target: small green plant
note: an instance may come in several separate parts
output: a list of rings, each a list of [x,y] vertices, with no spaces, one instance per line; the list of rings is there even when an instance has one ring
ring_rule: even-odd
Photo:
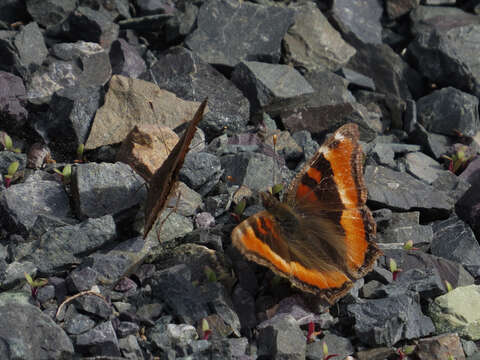
[[[205,266],[204,269],[204,271],[208,281],[211,282],[215,282],[217,281],[217,277],[215,272],[209,266]]]
[[[13,142],[10,136],[6,133],[4,133],[3,136],[3,143],[5,150],[13,152],[19,153],[22,151],[18,148],[13,148]]]
[[[448,280],[444,280],[445,285],[447,292],[451,292],[453,290],[453,286],[451,284]]]
[[[389,263],[389,267],[392,274],[393,279],[394,281],[397,279],[398,275],[399,272],[402,271],[402,270],[398,268],[396,261],[392,258],[390,258]]]
[[[406,250],[418,250],[418,248],[414,247],[413,244],[413,240],[407,240],[409,241],[405,242],[403,248]]]
[[[202,339],[204,340],[208,340],[210,336],[212,331],[209,326],[208,320],[204,318],[203,320],[202,318],[202,331],[203,335]]]
[[[283,184],[279,183],[281,184],[277,184],[272,187],[271,191],[272,195],[276,195],[280,193],[283,189]]]
[[[28,273],[24,272],[24,275],[26,280],[29,285],[31,290],[31,294],[34,299],[36,299],[38,293],[38,289],[41,287],[45,286],[48,282],[48,280],[43,278],[39,278],[34,280],[33,279]]]
[[[19,166],[19,162],[17,161],[15,161],[10,164],[8,168],[7,173],[4,177],[5,180],[4,181],[5,187],[8,188],[11,184],[12,179],[17,171]]]
[[[77,161],[75,162],[83,162],[84,158],[83,157],[85,145],[83,144],[79,144],[77,148]]]
[[[57,168],[54,169],[55,172],[60,175],[64,184],[69,184],[71,181],[71,176],[72,168],[70,164],[68,164],[63,167],[62,171],[61,171]]]
[[[405,359],[415,351],[416,347],[415,345],[408,345],[402,348],[398,348],[396,351],[396,354],[400,357],[397,359],[401,360]]]
[[[340,355],[336,354],[329,354],[328,351],[328,347],[326,343],[327,342],[323,342],[322,348],[323,352],[323,360],[328,360],[334,357],[338,357]]]
[[[467,148],[468,147],[464,146],[460,148],[455,152],[455,153],[450,156],[444,155],[443,156],[448,162],[448,170],[458,175],[459,174],[465,169],[472,157],[471,156],[467,156],[466,153]]]
[[[238,223],[240,223],[241,219],[241,217],[246,207],[246,203],[247,203],[245,198],[242,198],[237,204],[233,212],[231,215],[235,220]]]

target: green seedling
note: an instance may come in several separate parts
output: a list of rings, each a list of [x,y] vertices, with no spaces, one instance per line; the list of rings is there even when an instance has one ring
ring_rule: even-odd
[[[409,241],[405,242],[403,248],[406,250],[418,250],[418,248],[414,247],[413,244],[413,240],[407,240]]]
[[[451,284],[448,280],[446,280],[444,281],[447,292],[451,292],[453,290],[453,286]]]
[[[235,220],[238,223],[240,223],[241,219],[241,217],[246,207],[246,201],[244,198],[238,202],[233,212],[231,215]]]
[[[43,278],[39,278],[34,280],[33,279],[28,273],[24,272],[24,275],[26,280],[29,285],[31,290],[31,294],[34,299],[36,299],[38,293],[38,289],[41,287],[45,286],[48,282],[48,280]]]
[[[327,342],[323,342],[322,348],[323,352],[323,360],[328,360],[334,357],[338,357],[340,355],[336,354],[328,354],[328,347],[326,343]]]
[[[69,184],[71,181],[71,176],[72,168],[70,164],[68,164],[63,167],[62,171],[56,168],[54,170],[56,173],[60,175],[64,184]]]
[[[276,195],[280,193],[283,189],[283,184],[279,183],[281,184],[277,184],[272,187],[271,191],[272,195]]]
[[[458,150],[452,155],[451,156],[443,155],[443,159],[444,158],[448,160],[448,170],[458,175],[459,174],[465,169],[472,157],[471,156],[467,156],[465,151],[465,147],[462,147],[464,148]]]
[[[13,152],[19,153],[22,151],[18,148],[13,148],[13,142],[11,138],[8,134],[4,133],[3,138],[3,143],[5,150]]]
[[[83,157],[85,145],[83,144],[79,144],[77,148],[77,161],[75,162],[83,162]]]
[[[415,351],[416,347],[415,345],[407,345],[407,346],[397,349],[397,351],[396,352],[399,357],[399,360],[407,359],[405,358],[410,355]]]
[[[210,336],[212,331],[209,326],[208,320],[204,318],[203,320],[202,318],[202,329],[203,335],[202,339],[204,340],[208,340],[209,336]]]
[[[5,180],[4,181],[5,187],[8,188],[11,184],[12,179],[17,171],[19,166],[19,162],[17,161],[15,161],[10,164],[8,168],[7,173],[4,177]]]
[[[389,267],[393,277],[394,282],[396,280],[399,272],[402,271],[402,270],[397,267],[397,265],[396,261],[392,258],[390,258],[389,263]]]
[[[217,281],[217,277],[215,272],[208,266],[205,266],[204,269],[204,271],[208,281],[211,282],[215,282]]]

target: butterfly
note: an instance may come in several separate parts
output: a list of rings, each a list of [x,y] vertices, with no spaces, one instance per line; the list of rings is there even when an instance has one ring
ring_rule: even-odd
[[[145,208],[145,215],[144,238],[146,238],[157,218],[159,213],[163,210],[180,171],[192,140],[196,131],[196,127],[203,117],[203,114],[207,105],[207,99],[205,99],[199,107],[184,133],[163,163],[161,167],[157,169],[150,179]]]
[[[352,287],[355,280],[361,278],[373,268],[376,259],[382,254],[375,242],[376,226],[370,210],[366,205],[367,193],[362,172],[364,155],[358,142],[359,130],[356,124],[350,123],[341,127],[319,148],[317,152],[289,184],[281,201],[268,192],[260,193],[265,210],[248,218],[234,228],[231,235],[233,245],[250,260],[267,267],[275,273],[288,279],[295,286],[303,290],[317,295],[331,304],[347,294]]]

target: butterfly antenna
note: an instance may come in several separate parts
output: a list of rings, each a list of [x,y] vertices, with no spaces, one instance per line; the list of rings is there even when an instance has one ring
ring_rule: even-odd
[[[273,157],[273,170],[272,177],[273,175],[272,191],[273,193],[273,188],[276,184],[276,170],[275,172],[276,166],[276,154],[277,156],[276,150],[277,136],[275,133],[272,138],[273,144],[273,148],[274,152]]]
[[[160,243],[160,232],[165,222],[167,221],[171,214],[177,211],[181,196],[181,194],[179,190],[177,197],[174,208],[170,211],[160,223],[158,227],[157,228],[157,238]]]

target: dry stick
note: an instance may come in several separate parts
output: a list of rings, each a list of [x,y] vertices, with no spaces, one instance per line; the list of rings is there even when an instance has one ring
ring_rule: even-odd
[[[92,290],[88,290],[76,294],[64,300],[60,305],[56,313],[55,318],[59,318],[58,317],[61,311],[65,304],[79,297],[86,295],[94,295],[101,298],[103,300],[109,305],[110,305],[106,298],[101,295],[102,294],[97,293]]]

